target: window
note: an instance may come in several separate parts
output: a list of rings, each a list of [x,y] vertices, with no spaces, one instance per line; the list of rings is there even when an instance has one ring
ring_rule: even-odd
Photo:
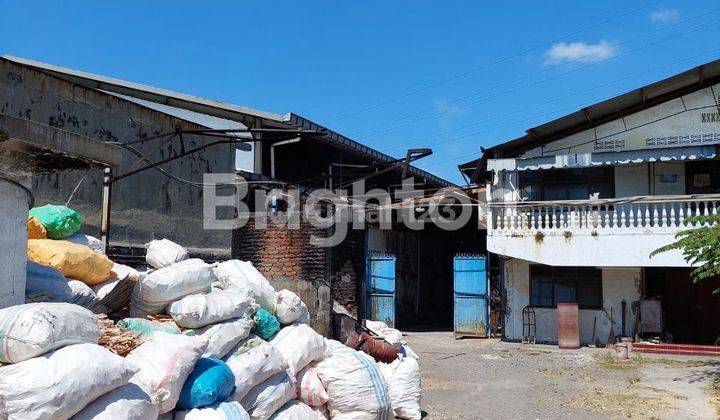
[[[585,267],[554,267],[542,265],[530,265],[530,304],[535,307],[555,308],[558,303],[578,303],[580,309],[602,309],[602,274],[600,269]]]
[[[703,194],[716,193],[720,192],[720,166],[714,161],[704,162],[686,162],[685,168],[686,170],[686,192],[689,194]]]
[[[599,198],[612,198],[614,194],[614,167],[598,167],[596,168],[568,169],[556,169],[537,171],[525,171],[519,173],[519,189],[524,201],[576,200],[583,200],[588,199],[595,195]]]

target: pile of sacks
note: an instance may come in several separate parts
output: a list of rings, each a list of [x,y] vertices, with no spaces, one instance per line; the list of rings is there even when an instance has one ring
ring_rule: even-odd
[[[351,418],[355,419],[420,418],[420,377],[417,357],[394,331],[382,325],[369,325],[389,337],[394,337],[400,356],[391,363],[382,363],[335,340],[327,340],[310,328],[308,308],[296,294],[287,290],[275,291],[269,281],[248,262],[233,260],[211,265],[191,257],[183,247],[165,239],[148,243],[146,261],[153,269],[137,275],[128,315],[112,326],[139,339],[124,357],[113,352],[111,347],[100,345],[103,333],[94,314],[79,304],[61,301],[27,303],[0,310],[0,381],[0,418],[77,419],[305,419]],[[49,265],[65,275],[66,262],[51,259]],[[84,272],[101,271],[95,261]],[[87,282],[89,277],[82,274],[81,281]],[[77,266],[73,273],[83,273]]]
[[[122,280],[137,281],[143,274],[130,267],[112,262],[105,254],[105,244],[96,238],[79,233],[82,218],[79,213],[65,206],[47,205],[31,209],[27,223],[28,231],[28,255],[25,297],[25,302],[59,302],[74,303],[90,309],[95,308],[100,301],[111,293]]]

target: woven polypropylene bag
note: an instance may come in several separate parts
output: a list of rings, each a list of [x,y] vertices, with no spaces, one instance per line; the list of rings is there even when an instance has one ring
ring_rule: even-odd
[[[61,206],[48,204],[44,206],[34,208],[29,211],[29,215],[37,218],[44,227],[47,233],[47,237],[51,239],[63,239],[69,237],[80,229],[82,217],[79,213],[65,206]]]

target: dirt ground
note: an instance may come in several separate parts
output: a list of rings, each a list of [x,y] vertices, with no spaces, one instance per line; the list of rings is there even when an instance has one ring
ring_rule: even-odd
[[[512,419],[597,418],[631,418],[674,419],[680,418],[713,419],[720,418],[720,359],[676,356],[634,355],[630,362],[620,363],[612,359],[610,350],[585,348],[577,350],[562,350],[550,345],[526,345],[504,342],[494,339],[467,339],[455,340],[451,332],[407,332],[407,343],[421,356],[423,395],[422,406],[429,419],[493,418]]]

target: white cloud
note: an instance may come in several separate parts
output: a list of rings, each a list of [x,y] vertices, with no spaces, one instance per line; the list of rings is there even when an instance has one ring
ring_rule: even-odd
[[[443,99],[439,99],[434,102],[434,107],[438,115],[436,118],[438,126],[440,127],[441,131],[446,131],[452,129],[455,125],[457,119],[461,118],[468,113],[468,108],[459,104],[455,104]]]
[[[552,45],[546,53],[546,57],[545,64],[557,64],[565,62],[574,62],[591,63],[601,61],[617,55],[618,51],[617,46],[612,44],[605,40],[601,40],[594,44],[590,44],[582,42],[578,42],[568,43],[562,42]]]
[[[662,10],[653,11],[650,15],[650,20],[653,22],[666,23],[673,22],[677,21],[680,16],[679,10],[674,9],[666,9]]]

